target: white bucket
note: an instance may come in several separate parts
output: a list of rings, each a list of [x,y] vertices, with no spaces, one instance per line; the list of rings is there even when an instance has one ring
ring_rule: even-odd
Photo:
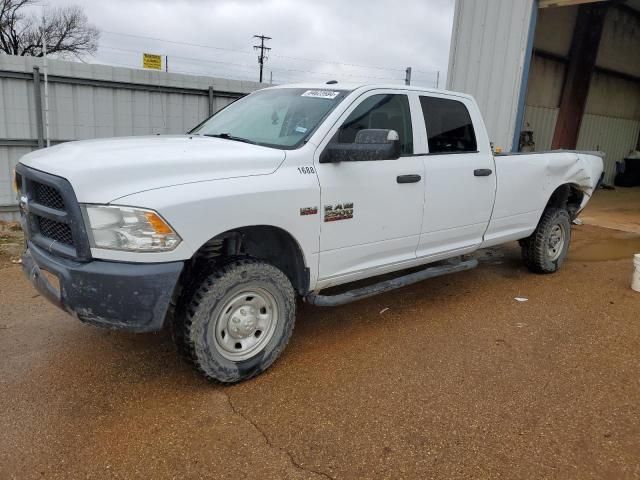
[[[636,291],[640,293],[640,254],[635,254],[634,257],[634,270],[632,278],[632,283],[631,288]]]

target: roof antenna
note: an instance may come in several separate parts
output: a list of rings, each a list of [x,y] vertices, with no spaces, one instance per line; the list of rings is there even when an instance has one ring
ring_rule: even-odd
[[[336,80],[330,80],[326,82],[327,85],[331,85],[336,84],[339,82]]]

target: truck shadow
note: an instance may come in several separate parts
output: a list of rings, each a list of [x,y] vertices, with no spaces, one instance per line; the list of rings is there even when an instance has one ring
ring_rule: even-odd
[[[510,279],[517,279],[527,274],[520,262],[517,246],[511,245],[506,248],[482,250],[476,255],[480,262],[478,269],[432,279],[339,307],[314,307],[299,301],[295,332],[280,360],[268,371],[258,378],[267,378],[283,364],[304,360],[307,349],[330,349],[345,338],[365,338],[381,326],[392,328],[404,318],[424,317],[428,321],[430,308],[446,309],[470,301],[475,289],[474,283],[489,275]],[[119,389],[128,384],[132,385],[150,382],[160,382],[168,386],[191,386],[195,388],[225,388],[203,380],[188,363],[180,357],[172,341],[170,329],[166,328],[160,332],[143,334],[104,330],[86,325],[76,324],[67,333],[56,352],[49,359],[48,367],[67,372],[80,383],[99,377],[106,383],[117,383]]]
[[[280,360],[268,371],[251,382],[273,381],[284,370],[291,371],[297,363],[305,363],[309,352],[322,350],[329,356],[334,348],[338,352],[356,342],[366,342],[369,336],[375,336],[378,329],[396,330],[398,324],[417,317],[429,323],[432,311],[447,311],[475,303],[477,295],[483,295],[478,286],[487,284],[490,291],[500,292],[500,284],[525,281],[529,278],[540,279],[531,275],[521,263],[519,245],[514,242],[503,246],[481,250],[474,255],[481,262],[476,270],[431,279],[406,287],[339,307],[314,307],[299,301],[295,332]],[[108,383],[113,382],[119,385],[161,382],[168,388],[178,385],[182,388],[224,388],[205,381],[178,354],[173,344],[169,329],[150,334],[138,334],[103,330],[75,323],[60,342],[58,351],[50,357],[48,366],[82,377],[93,378],[99,377]],[[584,230],[598,230],[602,241],[615,244],[620,232],[592,227],[579,227],[576,232],[568,263],[589,261],[584,256],[585,241]],[[623,241],[637,247],[638,236]],[[234,388],[246,388],[241,384]]]

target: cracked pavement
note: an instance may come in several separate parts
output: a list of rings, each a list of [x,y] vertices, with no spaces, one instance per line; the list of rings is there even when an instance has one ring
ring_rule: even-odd
[[[0,267],[0,479],[60,478],[310,479],[411,478],[640,478],[640,295],[630,290],[631,261],[627,251],[640,251],[640,236],[586,225],[575,228],[569,261],[558,275],[542,276],[530,274],[521,266],[517,244],[481,252],[479,269],[436,279],[339,308],[325,309],[301,305],[294,335],[282,358],[264,376],[227,388],[207,383],[179,359],[167,333],[139,335],[105,331],[81,324],[38,297],[15,265],[3,260]]]

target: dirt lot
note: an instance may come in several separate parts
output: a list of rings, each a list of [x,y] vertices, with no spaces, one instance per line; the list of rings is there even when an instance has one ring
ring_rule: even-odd
[[[632,232],[640,234],[640,187],[636,188],[619,188],[609,191],[599,191],[592,200],[581,216],[581,218],[585,223],[610,228]]]
[[[532,275],[522,267],[516,243],[483,253],[479,269],[433,280],[341,308],[323,309],[301,305],[296,331],[284,355],[269,372],[252,381],[228,388],[207,384],[177,358],[167,333],[139,335],[104,331],[81,324],[48,304],[31,288],[11,259],[15,233],[0,239],[0,379],[0,478],[351,478],[523,478],[640,478],[640,294],[630,291],[631,253],[640,252],[640,234],[585,225],[576,227],[569,260],[561,272],[551,276]],[[592,210],[607,209],[616,192],[602,192]],[[640,221],[640,202],[636,207],[615,225]],[[624,202],[640,201],[640,194]]]

